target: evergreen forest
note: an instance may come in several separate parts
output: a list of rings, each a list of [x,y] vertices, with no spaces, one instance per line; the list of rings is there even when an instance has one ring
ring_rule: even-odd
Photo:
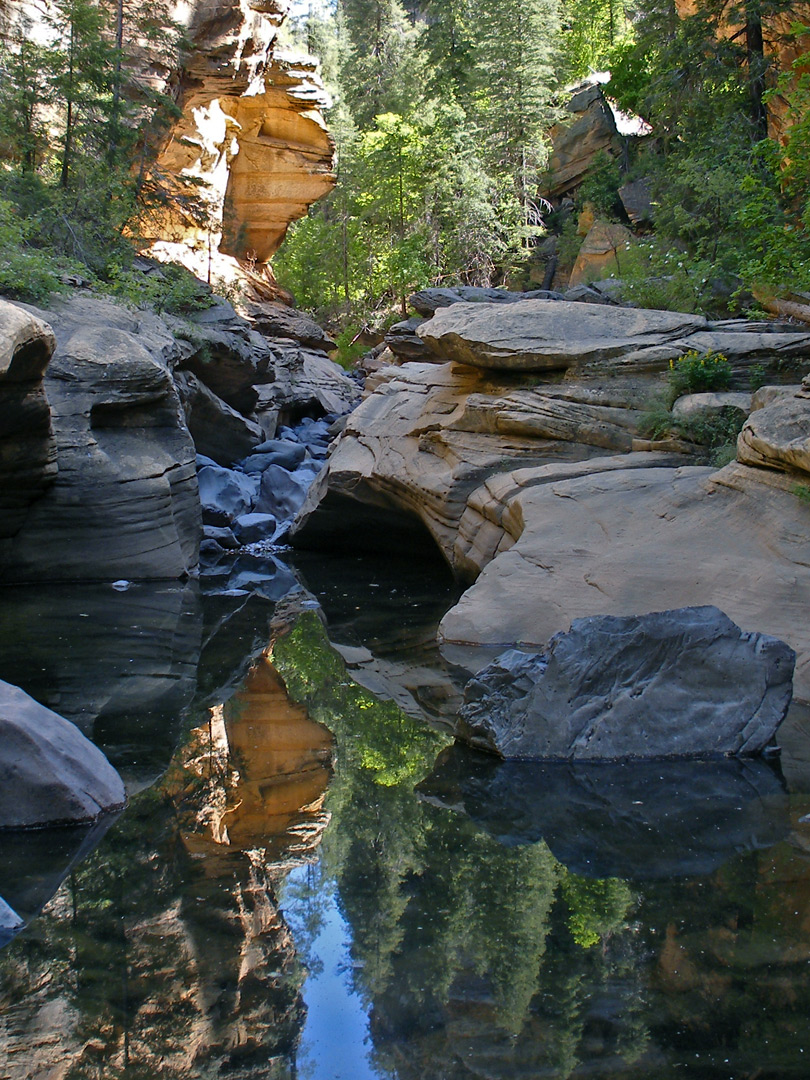
[[[810,288],[810,140],[809,13],[779,0],[751,0],[744,4],[703,0],[683,18],[670,2],[608,0],[428,0],[405,6],[398,0],[341,0],[335,10],[312,8],[294,23],[297,42],[318,54],[334,101],[328,120],[338,146],[337,188],[294,227],[274,266],[300,303],[324,317],[392,318],[409,291],[431,284],[508,285],[513,288],[538,288],[542,279],[531,275],[532,261],[547,235],[557,233],[562,260],[576,241],[576,215],[588,201],[600,217],[628,223],[616,190],[632,179],[647,177],[655,206],[655,225],[624,263],[636,303],[694,311],[752,306],[752,290],[783,294]],[[647,137],[626,137],[621,154],[601,157],[568,206],[543,199],[551,129],[562,121],[571,86],[609,71],[606,94],[619,109],[641,116],[652,128]]]
[[[562,263],[576,247],[576,217],[587,202],[600,218],[628,223],[617,190],[642,176],[650,187],[656,217],[622,267],[638,304],[684,310],[725,312],[755,307],[763,295],[792,296],[810,288],[810,13],[787,0],[702,0],[679,12],[669,0],[375,0],[338,0],[335,5],[313,2],[305,13],[293,11],[282,28],[283,41],[319,57],[332,104],[326,118],[336,146],[336,187],[293,227],[272,266],[281,284],[306,308],[351,340],[360,328],[401,318],[409,292],[431,284],[507,285],[517,289],[538,288],[537,254],[552,235]],[[152,164],[177,112],[171,90],[161,81],[184,42],[160,0],[134,5],[121,0],[53,0],[47,42],[32,35],[22,13],[8,20],[0,54],[0,290],[20,298],[43,299],[71,271],[126,295],[134,286],[128,269],[133,254],[168,204],[180,204],[190,219],[205,213],[194,179],[161,176]],[[571,200],[548,200],[544,188],[552,129],[563,120],[571,86],[608,75],[605,92],[617,108],[643,118],[650,134],[624,138],[621,153],[602,156]],[[178,277],[165,307],[195,303],[195,289]]]

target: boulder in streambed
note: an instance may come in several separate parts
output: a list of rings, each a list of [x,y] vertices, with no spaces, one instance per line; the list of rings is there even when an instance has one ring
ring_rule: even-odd
[[[0,680],[0,829],[21,829],[92,822],[104,814],[121,808],[126,800],[124,786],[118,774],[102,753],[69,721],[39,704],[20,689]]]
[[[509,649],[468,683],[454,734],[473,746],[508,759],[565,760],[591,761],[757,755],[770,746],[791,701],[795,652],[781,640],[764,634],[744,632],[717,608],[709,606],[677,609],[638,616],[598,616],[574,620],[569,632],[554,636],[544,657]]]

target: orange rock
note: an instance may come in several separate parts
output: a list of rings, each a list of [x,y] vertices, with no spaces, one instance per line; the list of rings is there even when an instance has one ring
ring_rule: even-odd
[[[585,236],[570,277],[570,286],[610,276],[611,272],[620,275],[620,256],[633,242],[632,233],[624,225],[602,221],[596,221]]]

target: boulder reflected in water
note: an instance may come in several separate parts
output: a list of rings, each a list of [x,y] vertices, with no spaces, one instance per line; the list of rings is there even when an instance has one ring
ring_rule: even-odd
[[[0,887],[2,894],[0,901],[0,947],[5,945],[42,910],[74,868],[80,864],[100,843],[109,828],[118,818],[119,814],[107,814],[91,825],[30,830],[0,830]],[[13,920],[3,906],[3,901],[18,919]]]
[[[191,701],[195,691],[200,648],[202,621],[197,583],[141,582],[114,589],[111,584],[62,585],[6,587],[2,589],[3,623],[0,632],[0,678],[18,685],[36,700],[72,722],[103,751],[128,781],[152,779],[163,771],[176,745],[182,711]]]
[[[481,827],[507,845],[531,844],[544,840],[557,859],[575,874],[599,879],[613,877],[636,880],[686,877],[711,873],[737,853],[768,848],[788,835],[788,800],[781,774],[769,763],[757,760],[671,761],[567,765],[563,763],[504,762],[456,744],[441,753],[430,776],[417,787],[421,797],[466,814]]]

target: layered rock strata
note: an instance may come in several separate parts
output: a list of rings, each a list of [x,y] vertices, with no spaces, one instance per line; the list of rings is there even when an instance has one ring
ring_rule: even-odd
[[[492,370],[557,371],[573,370],[578,374],[614,375],[623,369],[637,372],[661,371],[691,350],[721,352],[734,364],[796,360],[810,355],[810,333],[769,331],[749,327],[744,320],[713,323],[702,316],[634,308],[605,307],[547,300],[530,299],[512,305],[456,304],[440,310],[416,331],[438,357]]]
[[[709,323],[697,316],[528,299],[519,305],[457,304],[441,309],[417,329],[420,337],[446,358],[465,361],[385,367],[368,381],[369,396],[350,417],[295,526],[293,539],[298,545],[413,550],[420,543],[437,545],[456,576],[473,584],[443,619],[438,632],[445,643],[488,645],[523,643],[541,646],[576,618],[597,614],[628,615],[712,602],[737,622],[785,640],[797,653],[796,694],[810,699],[810,631],[804,612],[810,607],[810,551],[806,505],[796,496],[810,423],[810,403],[800,386],[763,391],[740,440],[740,461],[720,470],[689,463],[690,444],[679,438],[652,442],[638,436],[640,416],[664,386],[670,360],[690,349],[718,349],[732,359],[736,379],[743,385],[754,364],[773,375],[810,366],[809,335],[729,323]]]
[[[194,451],[169,367],[178,347],[161,319],[91,298],[74,298],[46,312],[29,309],[32,315],[53,327],[58,344],[45,374],[44,387],[51,413],[58,479],[29,506],[23,523],[10,542],[0,570],[0,582],[178,578],[197,567],[200,522]]]
[[[280,50],[277,45],[278,28],[289,10],[285,0],[196,0],[177,11],[192,48],[179,76],[178,103],[182,113],[156,163],[157,170],[168,176],[187,176],[201,181],[210,210],[209,229],[181,216],[163,224],[161,239],[180,239],[206,247],[213,243],[222,252],[247,261],[251,266],[266,263],[280,245],[290,222],[304,215],[309,206],[333,187],[333,145],[321,113],[328,101],[313,58]]]
[[[78,294],[54,300],[48,312],[0,301],[0,415],[5,422],[0,438],[0,497],[4,511],[0,525],[0,582],[99,581],[179,578],[196,570],[201,528],[196,455],[210,467],[228,468],[253,452],[290,421],[345,413],[357,401],[358,387],[323,351],[334,344],[305,315],[273,304],[252,304],[250,320],[238,315],[226,300],[183,318],[132,310],[89,295]],[[260,485],[241,472],[236,480],[252,489],[243,511],[268,507],[252,505]],[[320,449],[296,478],[308,485],[320,465]]]
[[[43,385],[43,377],[56,343],[49,325],[0,300],[0,563],[5,559],[8,550],[24,522],[29,508],[53,481],[56,475],[56,449],[51,426],[50,410]]]

